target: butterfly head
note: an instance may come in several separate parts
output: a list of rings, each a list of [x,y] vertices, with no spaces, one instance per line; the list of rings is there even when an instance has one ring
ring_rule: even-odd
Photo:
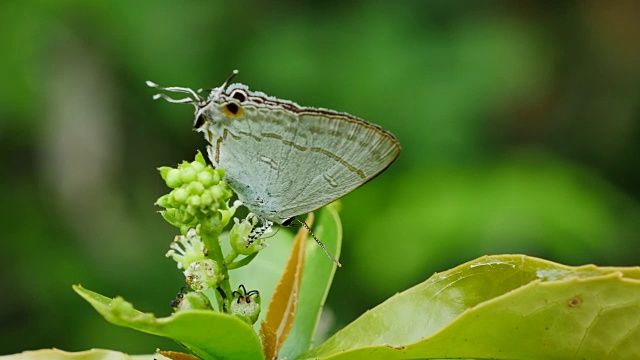
[[[209,96],[206,99],[200,95],[205,89],[200,89],[197,91],[184,87],[163,87],[148,80],[146,85],[160,90],[174,92],[186,93],[189,96],[179,99],[173,98],[163,93],[156,94],[153,98],[158,99],[162,98],[167,101],[173,103],[184,103],[194,105],[195,109],[194,130],[204,132],[211,126],[215,126],[219,122],[227,118],[237,118],[243,115],[242,103],[247,100],[247,94],[244,87],[235,84],[227,89],[229,83],[238,72],[238,70],[234,70],[224,83],[219,87],[212,89]]]
[[[224,123],[225,121],[237,119],[244,115],[244,104],[248,97],[247,90],[244,85],[234,84],[226,89],[218,88],[212,90],[208,100],[204,105],[196,108],[196,116],[193,125],[194,130],[198,131],[202,131],[209,125],[215,126],[219,123]]]

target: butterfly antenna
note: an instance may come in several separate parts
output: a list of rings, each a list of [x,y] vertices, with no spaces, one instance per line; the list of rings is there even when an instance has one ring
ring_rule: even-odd
[[[330,259],[340,267],[342,266],[339,261],[336,260],[328,251],[324,245],[315,235],[307,224],[303,221],[297,218],[294,219],[301,225],[304,226],[320,247]]]
[[[220,87],[219,87],[215,97],[218,98],[226,88],[230,82],[239,72],[237,69],[234,69],[231,74]]]
[[[164,99],[170,102],[177,103],[202,102],[204,99],[192,89],[184,87],[164,87],[150,81],[146,81],[146,85],[153,88],[164,91],[177,92],[186,93],[192,96],[193,98],[190,97],[182,99],[174,99],[165,94],[158,94],[154,95],[154,101],[162,97]]]
[[[216,89],[214,88],[201,88],[196,91],[199,95],[200,94],[204,92],[210,93],[214,90]]]

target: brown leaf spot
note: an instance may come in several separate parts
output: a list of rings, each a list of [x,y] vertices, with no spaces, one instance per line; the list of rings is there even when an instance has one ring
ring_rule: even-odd
[[[175,360],[200,360],[199,358],[188,354],[179,352],[171,351],[164,351],[157,349],[156,352],[170,359]]]
[[[577,296],[573,298],[569,300],[568,299],[567,305],[572,308],[579,307],[582,303],[582,299],[579,297]]]
[[[385,345],[386,347],[396,350],[405,350],[405,346],[399,346]]]

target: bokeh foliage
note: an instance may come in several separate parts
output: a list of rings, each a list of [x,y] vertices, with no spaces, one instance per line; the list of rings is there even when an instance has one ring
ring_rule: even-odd
[[[124,295],[141,309],[165,316],[183,280],[171,261],[163,257],[176,231],[162,220],[152,202],[167,191],[155,168],[179,163],[205,147],[202,137],[191,132],[192,108],[152,101],[145,79],[172,86],[215,87],[235,68],[241,70],[237,80],[256,90],[303,104],[346,111],[381,125],[399,137],[404,153],[386,173],[343,199],[344,241],[340,268],[327,304],[330,333],[396,292],[425,280],[432,274],[484,254],[524,253],[567,264],[638,265],[640,170],[637,159],[640,142],[640,16],[634,2],[434,1],[375,2],[333,1],[280,2],[122,1],[99,2],[26,0],[2,2],[0,10],[0,74],[4,91],[0,97],[1,219],[4,241],[1,253],[0,354],[54,346],[70,351],[101,347],[133,353],[149,353],[157,347],[180,349],[174,344],[106,324],[69,289],[78,282],[104,293]],[[84,307],[84,316],[69,316],[68,308]]]

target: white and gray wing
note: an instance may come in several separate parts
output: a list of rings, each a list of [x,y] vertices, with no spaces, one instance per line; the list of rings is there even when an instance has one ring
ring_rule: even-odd
[[[376,126],[348,116],[326,114],[319,111],[295,114],[282,110],[246,109],[246,117],[224,128],[218,142],[212,144],[212,150],[218,158],[218,166],[226,169],[226,179],[239,197],[251,211],[278,223],[290,218],[319,208],[338,199],[371,179],[388,167],[400,153],[400,147],[396,139],[390,134]]]

